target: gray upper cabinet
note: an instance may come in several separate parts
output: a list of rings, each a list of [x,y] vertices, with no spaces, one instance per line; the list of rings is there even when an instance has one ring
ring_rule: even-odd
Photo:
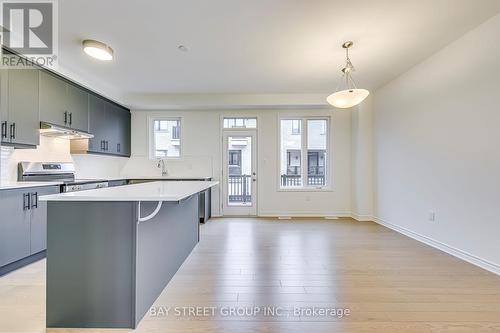
[[[52,124],[76,129],[87,132],[89,131],[88,124],[88,93],[83,89],[49,73],[40,71],[40,120]]]
[[[40,74],[40,101],[39,105],[40,111],[40,120],[52,124],[62,126],[67,126],[68,122],[68,117],[66,107],[66,82],[48,73],[42,71]]]
[[[67,84],[67,110],[69,113],[69,126],[72,128],[87,132],[89,131],[88,116],[88,102],[89,94],[82,89],[72,84]]]
[[[0,193],[0,211],[2,215],[2,220],[0,224],[0,267],[28,256],[30,255],[30,223],[28,205],[28,198],[25,190],[2,190]]]
[[[89,132],[93,134],[95,138],[89,139],[88,152],[125,156],[130,156],[130,123],[131,119],[129,110],[128,110],[117,105],[92,94],[89,94]]]
[[[0,116],[1,132],[0,137],[1,143],[9,143],[10,139],[8,135],[9,120],[8,114],[9,116],[8,109],[8,69],[1,69],[0,72]]]
[[[1,139],[2,143],[19,147],[29,147],[39,145],[39,117],[38,104],[39,100],[38,89],[38,70],[18,69],[3,69],[1,72],[0,88],[1,94],[0,101],[1,113],[0,111],[1,134]]]
[[[89,132],[95,136],[89,140],[88,149],[91,152],[96,152],[98,153],[103,152],[104,147],[103,142],[105,134],[106,111],[105,106],[105,101],[102,99],[92,94],[89,94]]]
[[[9,133],[11,137],[11,142],[15,144],[26,145],[39,145],[39,135],[40,121],[38,107],[39,99],[38,70],[19,69],[17,70],[8,70],[9,92],[8,96],[9,114],[9,120],[10,124]]]
[[[121,110],[120,115],[120,123],[121,125],[119,131],[119,146],[118,153],[127,156],[131,156],[131,113],[126,110]]]

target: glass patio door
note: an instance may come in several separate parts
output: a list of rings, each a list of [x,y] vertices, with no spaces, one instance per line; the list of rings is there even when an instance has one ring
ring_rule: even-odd
[[[243,216],[248,215],[253,216],[257,215],[256,203],[257,193],[256,154],[256,132],[253,130],[225,131],[223,137],[223,214],[226,216]]]

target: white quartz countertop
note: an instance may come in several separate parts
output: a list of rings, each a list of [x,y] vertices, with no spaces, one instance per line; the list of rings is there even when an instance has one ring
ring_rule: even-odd
[[[200,192],[217,185],[218,181],[180,181],[172,182],[157,181],[116,187],[90,190],[42,196],[38,199],[41,201],[180,201],[192,195]]]
[[[23,182],[25,181],[19,182],[14,182],[16,181],[12,182],[0,182],[0,190],[14,189],[27,188],[35,187],[54,186],[60,185],[63,183],[61,182],[56,182],[58,181],[52,182]]]
[[[109,181],[120,180],[129,180],[133,179],[144,180],[189,180],[193,179],[197,180],[200,179],[207,180],[213,177],[211,176],[149,176],[140,176],[126,175],[128,176],[110,177],[103,177],[100,179],[105,179]]]

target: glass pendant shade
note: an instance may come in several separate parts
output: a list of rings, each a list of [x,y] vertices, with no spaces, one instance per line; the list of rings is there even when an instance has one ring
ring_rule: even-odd
[[[353,42],[349,41],[343,44],[342,46],[346,51],[346,64],[342,71],[343,74],[337,87],[336,92],[332,94],[327,97],[327,102],[335,107],[340,108],[349,108],[357,105],[364,101],[369,95],[369,91],[365,89],[361,89],[357,88],[351,75],[355,70],[350,59],[348,50],[353,44]]]
[[[338,91],[332,94],[327,97],[327,102],[335,107],[340,108],[349,108],[359,104],[369,95],[369,91],[365,89],[345,89],[347,90]]]

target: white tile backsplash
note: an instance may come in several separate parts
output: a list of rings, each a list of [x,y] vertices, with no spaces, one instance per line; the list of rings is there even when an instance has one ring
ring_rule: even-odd
[[[12,155],[14,151],[15,150],[11,147],[0,146],[0,182],[3,182],[10,181],[9,172],[7,166]]]

